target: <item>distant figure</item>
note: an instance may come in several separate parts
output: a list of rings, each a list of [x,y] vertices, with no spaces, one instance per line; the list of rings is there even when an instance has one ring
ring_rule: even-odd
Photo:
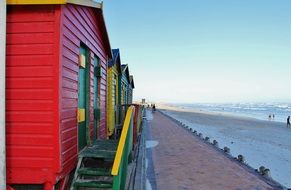
[[[275,114],[272,115],[274,121],[275,118]]]
[[[156,111],[156,107],[154,103],[152,106],[152,110],[153,112]]]
[[[270,113],[269,115],[269,120],[271,120],[271,116],[272,117]]]
[[[287,119],[287,128],[290,128],[290,116],[288,116]]]

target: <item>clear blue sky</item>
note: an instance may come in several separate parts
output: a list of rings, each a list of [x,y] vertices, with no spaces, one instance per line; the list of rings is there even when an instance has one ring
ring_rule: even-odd
[[[285,0],[157,0],[118,0],[114,1],[104,0],[104,7],[105,17],[112,48],[120,48],[122,62],[129,65],[130,73],[134,75],[136,88],[134,94],[136,100],[143,98],[153,101],[160,102],[240,102],[291,101],[291,0]]]

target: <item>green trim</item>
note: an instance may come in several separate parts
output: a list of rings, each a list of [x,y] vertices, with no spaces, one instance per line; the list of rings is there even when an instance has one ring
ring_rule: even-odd
[[[94,99],[93,105],[94,111],[94,139],[97,139],[98,135],[98,128],[101,115],[101,113],[99,103],[99,89],[98,84],[99,86],[99,79],[101,79],[97,77],[95,73],[94,72]],[[95,72],[96,68],[100,67],[100,61],[98,57],[94,56],[94,71]]]
[[[89,115],[90,108],[89,110],[90,98],[90,92],[89,87],[90,81],[89,74],[90,66],[89,55],[89,51],[87,47],[81,43],[80,48],[80,54],[82,54],[86,57],[85,64],[85,68],[84,68],[80,66],[79,69],[79,80],[78,87],[79,91],[78,96],[78,107],[81,108],[85,109],[85,121],[78,124],[78,140],[79,140],[78,144],[79,150],[81,150],[87,145],[91,143],[91,141],[89,131],[90,113]]]
[[[89,127],[90,123],[90,74],[89,76],[91,65],[89,49],[86,46],[86,59],[87,65],[85,69],[86,73],[87,80],[86,81],[86,101],[86,108],[87,106],[86,113],[86,137],[87,145],[91,144],[92,142],[90,136],[90,131]]]
[[[95,66],[94,71],[94,76],[99,77],[103,76],[102,75],[102,72],[101,67],[102,66],[99,65]]]

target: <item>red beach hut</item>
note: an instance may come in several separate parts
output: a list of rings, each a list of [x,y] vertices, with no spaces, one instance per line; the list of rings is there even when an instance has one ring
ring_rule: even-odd
[[[81,150],[95,138],[106,138],[106,85],[107,61],[112,58],[110,45],[103,16],[101,4],[87,0],[78,1],[64,0],[8,0],[7,21],[7,46],[6,65],[7,69],[6,98],[7,173],[7,183],[15,189],[25,187],[31,189],[38,187],[50,190],[56,185],[63,187],[70,173],[76,166],[78,152]]]

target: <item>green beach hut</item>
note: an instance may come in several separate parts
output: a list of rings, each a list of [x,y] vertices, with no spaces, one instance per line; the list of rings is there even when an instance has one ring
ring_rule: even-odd
[[[128,91],[130,79],[128,65],[126,64],[122,64],[124,65],[121,65],[122,70],[122,74],[120,84],[120,90],[121,90],[120,94],[121,104],[123,105],[127,105],[129,103],[128,100]]]
[[[135,88],[134,85],[134,80],[132,75],[130,75],[129,80],[130,78],[128,88],[128,104],[132,104],[133,102],[133,89]]]

